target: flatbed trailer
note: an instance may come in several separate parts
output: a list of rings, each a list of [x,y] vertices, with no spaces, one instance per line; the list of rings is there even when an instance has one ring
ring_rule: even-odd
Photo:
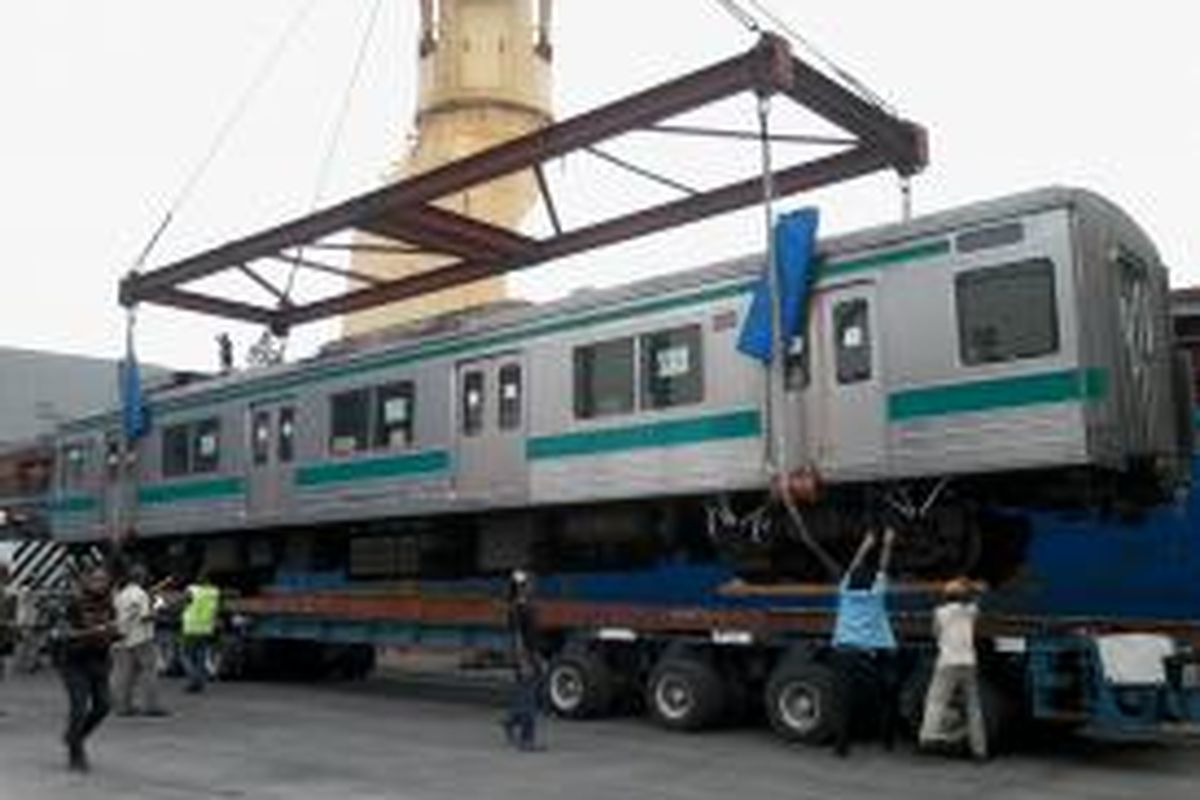
[[[638,575],[548,576],[536,605],[548,669],[545,694],[549,706],[562,717],[598,717],[618,709],[644,708],[665,728],[698,730],[761,708],[776,731],[788,739],[819,745],[830,739],[842,709],[829,656],[836,589],[825,584],[753,585],[729,578],[711,565],[663,567],[641,577],[643,587],[655,583],[698,598],[694,603],[621,600],[612,582],[623,580],[636,598]],[[995,742],[1009,740],[1029,722],[1064,724],[1108,735],[1142,735],[1193,727],[1200,719],[1200,624],[1195,619],[1000,613],[984,614],[979,629],[982,680],[990,735]],[[508,649],[502,581],[416,582],[363,589],[279,590],[230,603],[238,634],[225,659],[228,671],[254,673],[264,664],[296,659],[362,672],[376,646],[447,648],[503,655]],[[902,668],[901,716],[910,727],[917,726],[935,652],[928,619],[936,584],[897,584],[890,597]],[[868,690],[858,697],[865,705],[879,707]]]

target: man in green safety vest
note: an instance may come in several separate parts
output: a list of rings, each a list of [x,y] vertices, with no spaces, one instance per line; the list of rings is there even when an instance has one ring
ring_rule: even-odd
[[[203,692],[207,681],[209,654],[215,632],[220,599],[220,592],[212,583],[206,570],[201,570],[193,584],[188,586],[186,592],[187,599],[182,616],[183,663],[188,680],[187,691],[191,693]]]

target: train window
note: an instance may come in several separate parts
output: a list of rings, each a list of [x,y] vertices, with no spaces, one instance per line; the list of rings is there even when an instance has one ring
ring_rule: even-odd
[[[378,448],[400,448],[412,446],[414,436],[415,400],[414,384],[409,380],[378,387],[375,399],[375,414],[374,445]]]
[[[332,395],[330,403],[330,451],[336,455],[344,455],[367,449],[369,438],[369,424],[370,392],[366,388]]]
[[[255,410],[252,415],[251,434],[251,444],[253,463],[258,466],[268,463],[270,455],[271,421],[271,414],[269,410]]]
[[[162,435],[162,473],[164,477],[170,477],[189,474],[190,468],[190,431],[188,425],[176,425],[164,428]]]
[[[833,324],[835,336],[835,355],[837,380],[840,385],[864,381],[871,379],[872,361],[871,334],[869,324],[869,308],[867,299],[858,298],[837,303],[833,310]]]
[[[464,373],[461,389],[461,426],[463,435],[472,436],[479,434],[483,428],[485,409],[484,382],[484,374],[478,370],[472,370]]]
[[[289,406],[279,409],[278,416],[277,453],[279,462],[286,463],[293,461],[295,448],[295,409]]]
[[[1058,350],[1058,327],[1055,297],[1054,265],[1049,259],[1039,258],[960,273],[955,279],[960,358],[966,366],[1038,357]]]
[[[809,350],[806,335],[797,335],[792,338],[787,351],[784,363],[784,386],[786,391],[796,391],[806,389],[810,380]]]
[[[959,253],[965,253],[1004,246],[1018,243],[1024,239],[1024,233],[1023,226],[1019,221],[969,231],[961,234],[956,239],[956,247]]]
[[[576,417],[583,419],[631,412],[634,407],[634,340],[630,337],[576,348],[573,355],[574,367],[574,405]]]
[[[88,462],[89,449],[86,443],[67,444],[63,451],[63,464],[62,468],[63,484],[65,488],[77,488],[84,485]]]
[[[666,408],[703,401],[703,365],[701,332],[699,324],[670,329],[641,336],[642,407],[646,409]]]
[[[196,423],[194,427],[191,472],[200,473],[216,471],[219,465],[219,419],[211,418]]]
[[[520,364],[506,364],[500,368],[498,375],[499,392],[498,407],[498,425],[501,430],[509,430],[521,427],[522,405],[522,377]]]

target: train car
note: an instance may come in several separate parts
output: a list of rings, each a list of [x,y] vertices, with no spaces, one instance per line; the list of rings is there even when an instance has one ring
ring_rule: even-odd
[[[801,510],[801,521],[835,554],[868,525],[885,522],[906,529],[908,568],[934,573],[970,569],[989,559],[988,543],[1021,535],[1003,520],[1003,509],[1103,505],[1126,509],[1155,504],[1170,492],[1186,459],[1174,383],[1166,272],[1151,241],[1120,208],[1089,192],[1051,187],[821,241],[805,336],[793,339],[784,366],[784,394],[771,419],[765,416],[763,367],[735,347],[763,262],[750,257],[541,305],[513,304],[435,318],[298,363],[215,378],[151,396],[152,431],[128,454],[136,486],[121,480],[116,414],[75,421],[60,429],[52,522],[57,538],[88,543],[128,526],[145,558],[200,561],[247,589],[285,573],[371,579],[463,577],[533,566],[543,572],[608,569],[665,559],[702,560],[722,550],[760,572],[795,576],[816,563],[772,500],[763,454],[768,424],[788,427],[787,460],[820,483],[820,499]]]

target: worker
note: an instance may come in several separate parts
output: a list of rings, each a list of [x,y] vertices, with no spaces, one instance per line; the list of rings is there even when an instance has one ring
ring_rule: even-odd
[[[207,683],[209,655],[215,634],[221,592],[212,584],[207,570],[202,569],[193,583],[186,588],[185,603],[181,619],[183,651],[183,664],[188,680],[186,689],[190,694],[203,692]]]
[[[508,598],[508,629],[510,636],[515,674],[515,685],[508,713],[502,723],[507,740],[521,751],[541,749],[536,737],[536,725],[539,708],[543,669],[537,641],[537,622],[532,600],[533,587],[531,574],[523,570],[515,570],[510,578]]]
[[[11,580],[9,566],[5,563],[0,563],[0,684],[6,680],[9,660],[16,648],[17,638],[17,597],[10,587]],[[0,709],[0,716],[5,713]]]
[[[55,634],[57,661],[68,696],[70,707],[64,741],[68,749],[68,764],[73,771],[88,771],[89,765],[85,747],[86,740],[104,720],[110,709],[110,646],[118,638],[111,596],[111,582],[108,571],[101,565],[89,569],[78,578],[69,598]]]
[[[42,603],[38,594],[30,588],[18,586],[15,592],[17,600],[16,611],[16,626],[17,638],[14,656],[15,670],[22,674],[31,674],[39,670],[43,644]]]
[[[113,601],[117,628],[120,637],[113,645],[113,685],[118,716],[133,716],[139,713],[148,716],[165,716],[166,712],[160,707],[157,686],[157,656],[155,640],[155,623],[151,600],[146,588],[147,576],[145,568],[135,563],[128,571],[122,584]],[[143,703],[140,713],[134,705],[135,694],[141,694]]]
[[[926,697],[922,723],[919,734],[919,746],[925,750],[944,750],[960,743],[966,737],[971,755],[978,760],[986,760],[988,753],[985,724],[977,675],[977,663],[974,636],[976,622],[979,614],[978,594],[984,587],[962,576],[945,583],[943,590],[943,600],[934,611],[933,624],[938,647],[937,659]],[[948,708],[959,694],[965,707],[965,731],[962,726],[956,731],[947,731]]]
[[[886,606],[888,575],[895,538],[895,532],[889,528],[885,533],[877,570],[872,578],[865,566],[866,558],[877,542],[874,531],[866,535],[838,586],[837,610],[833,640],[833,665],[837,678],[840,712],[835,719],[835,753],[844,758],[849,752],[852,732],[856,725],[856,708],[864,705],[856,701],[857,687],[877,693],[881,737],[888,750],[894,743],[898,686],[897,644]]]

